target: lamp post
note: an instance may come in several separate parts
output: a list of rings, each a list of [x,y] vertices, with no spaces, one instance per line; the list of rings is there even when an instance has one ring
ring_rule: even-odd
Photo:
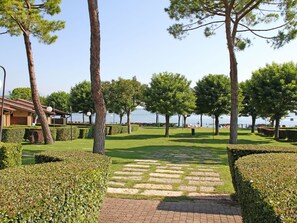
[[[3,83],[2,97],[1,108],[1,117],[0,132],[0,142],[2,141],[2,137],[3,123],[4,106],[4,97],[5,91],[6,75],[6,71],[4,67],[0,66],[0,68],[2,68],[4,74]]]
[[[53,106],[53,108],[50,106],[49,106],[45,109],[49,112],[52,112],[53,111],[55,116],[56,112],[55,114],[55,104],[56,103],[52,102]],[[53,118],[53,125],[55,129],[55,118]]]
[[[71,142],[72,140],[72,106],[70,106],[70,113],[71,127]]]
[[[92,114],[89,110],[86,114],[89,118]],[[90,124],[92,124],[92,119],[91,122]]]

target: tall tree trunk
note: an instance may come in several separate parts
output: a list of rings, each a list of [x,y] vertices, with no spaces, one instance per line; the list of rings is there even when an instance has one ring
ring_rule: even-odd
[[[43,109],[40,101],[38,92],[36,79],[35,74],[34,62],[33,57],[33,52],[31,47],[30,36],[29,38],[30,33],[29,32],[25,32],[23,33],[26,50],[28,65],[29,74],[32,97],[32,98],[35,110],[40,120],[45,144],[52,144],[53,140],[48,123],[46,115]]]
[[[215,115],[215,135],[219,135],[219,116]]]
[[[128,134],[131,134],[131,123],[130,119],[131,117],[131,113],[130,108],[127,112],[127,120],[128,130]]]
[[[181,122],[180,124],[181,120],[181,116],[182,115],[178,114],[178,127],[180,127],[180,126]]]
[[[156,113],[156,126],[160,127],[159,126],[159,115],[160,114]]]
[[[274,139],[278,140],[279,139],[279,135],[280,123],[280,119],[281,118],[277,117],[275,119],[275,134]]]
[[[235,37],[236,31],[235,33],[237,24],[234,24],[233,31],[232,33],[231,28],[231,17],[227,15],[225,20],[226,36],[230,62],[230,69],[231,91],[231,105],[230,126],[230,134],[229,143],[232,144],[236,144],[237,142],[238,119],[238,79],[237,62],[234,48],[235,46],[235,41],[236,35]],[[230,10],[232,9],[227,9]]]
[[[165,115],[165,122],[166,120],[165,127],[165,137],[169,137],[169,126],[170,116],[169,115]]]
[[[257,117],[256,115],[252,115],[252,120],[251,133],[254,133],[255,131],[256,116]]]
[[[122,125],[123,114],[118,115],[120,116],[120,125]]]
[[[97,153],[104,154],[105,150],[105,138],[106,116],[106,109],[103,94],[100,75],[100,28],[99,15],[98,4],[97,0],[88,0],[88,4],[90,21],[91,38],[90,57],[90,71],[91,81],[92,95],[94,103],[96,115],[95,124],[94,134],[93,153]]]
[[[183,116],[183,125],[184,123],[183,127],[186,128],[187,123],[186,122],[187,116]]]
[[[89,117],[89,123],[91,126],[92,122],[92,113]]]
[[[203,120],[203,114],[200,114],[200,127],[203,127],[203,122],[202,124]]]

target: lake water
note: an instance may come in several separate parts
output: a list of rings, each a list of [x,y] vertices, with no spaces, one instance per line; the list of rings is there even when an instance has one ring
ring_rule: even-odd
[[[131,122],[138,123],[156,123],[156,113],[151,113],[141,108],[137,108],[136,110],[132,112],[131,117]],[[297,126],[297,117],[294,113],[290,113],[286,118],[282,119],[280,124],[288,127]],[[115,114],[108,113],[106,116],[106,124],[119,123],[120,121],[119,116]],[[240,127],[245,127],[251,125],[251,117],[238,117],[238,123]],[[82,114],[77,113],[73,113],[72,121],[77,122],[83,122],[83,120],[88,123],[88,117],[84,114],[84,119]],[[187,124],[196,125],[200,122],[200,115],[194,114],[187,118]],[[213,119],[209,116],[203,115],[203,127],[213,127]],[[225,115],[220,117],[219,124],[230,124],[230,116]],[[266,120],[261,118],[256,119],[256,124],[269,124],[268,120]],[[178,116],[177,115],[170,117],[170,123],[178,123]],[[159,114],[159,123],[165,123],[165,117]],[[126,123],[127,116],[123,116],[123,123]],[[92,117],[93,123],[96,118]],[[181,125],[183,119],[181,117]]]

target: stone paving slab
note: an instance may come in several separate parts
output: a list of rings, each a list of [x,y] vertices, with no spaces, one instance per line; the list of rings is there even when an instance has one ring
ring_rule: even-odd
[[[136,184],[135,183],[134,188],[147,189],[155,189],[168,190],[172,190],[172,185],[155,184],[154,184],[145,183],[141,184]]]
[[[182,196],[183,192],[179,191],[175,191],[161,190],[143,190],[145,191],[141,193],[141,195],[156,196],[160,196],[173,197]]]
[[[160,169],[156,169],[156,171],[154,172],[161,173],[168,173],[179,174],[183,174],[184,172],[185,171],[178,170],[174,170]]]
[[[173,178],[177,179],[181,177],[181,175],[179,174],[171,174],[157,173],[150,173],[149,175],[153,177],[160,177],[169,178]]]
[[[133,164],[126,164],[125,167],[130,167],[143,168],[148,168],[151,166],[147,165]]]
[[[191,165],[187,164],[176,164],[170,163],[166,165],[168,166],[181,167],[188,167]]]
[[[116,175],[128,175],[135,176],[139,176],[143,174],[143,172],[129,172],[121,171],[117,171],[113,173]]]
[[[189,176],[190,175],[199,176],[208,176],[215,177],[219,177],[219,173],[213,172],[207,172],[203,171],[205,172],[201,171],[203,172],[190,172]]]
[[[156,163],[159,161],[157,160],[151,160],[141,159],[137,159],[133,161],[138,162],[143,162],[152,163]]]
[[[111,186],[123,186],[126,184],[123,182],[121,182],[109,181],[108,185],[109,184]]]
[[[151,182],[167,183],[169,184],[176,183],[180,183],[181,181],[180,179],[176,179],[164,178],[158,178],[150,177],[148,181]]]
[[[188,176],[184,178],[190,180],[203,181],[221,181],[221,179],[217,177],[198,177]]]
[[[178,189],[182,191],[188,191],[192,192],[195,191],[196,192],[197,191],[197,187],[195,186],[179,186],[179,188]]]
[[[210,192],[214,192],[215,188],[212,186],[200,186],[200,192],[204,192],[209,193]]]
[[[107,193],[111,193],[122,194],[136,194],[140,191],[138,189],[122,188],[114,188],[110,187],[107,189]]]
[[[142,177],[138,176],[114,176],[110,179],[125,180],[142,180]]]
[[[189,185],[201,185],[210,186],[214,186],[223,185],[224,183],[220,181],[201,181],[189,180]]]
[[[187,201],[171,202],[151,200],[132,200],[128,199],[106,198],[104,201],[100,214],[99,223],[195,223],[242,223],[242,219],[240,215],[240,209],[238,204],[232,202],[224,201],[209,200]]]
[[[144,172],[148,171],[148,169],[134,168],[123,168],[122,171],[135,172]]]

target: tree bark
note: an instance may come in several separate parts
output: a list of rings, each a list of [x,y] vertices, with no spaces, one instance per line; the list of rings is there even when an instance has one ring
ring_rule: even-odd
[[[123,114],[118,115],[120,116],[120,125],[122,125]]]
[[[178,127],[180,127],[181,115],[178,114]]]
[[[156,113],[156,126],[159,127],[159,115],[160,114]]]
[[[92,122],[92,115],[90,115],[89,118],[89,123],[91,126]]]
[[[165,137],[169,137],[169,126],[170,116],[169,115],[165,115],[165,121],[166,119],[165,128]]]
[[[103,94],[100,75],[100,28],[99,15],[98,4],[97,0],[88,0],[88,4],[90,23],[91,36],[90,59],[90,69],[91,85],[92,95],[94,103],[96,116],[95,122],[94,137],[93,149],[93,153],[97,153],[104,154],[105,150],[105,138],[106,116],[106,109]]]
[[[31,33],[27,32],[23,33],[26,50],[28,66],[30,82],[31,89],[32,99],[34,106],[35,111],[37,114],[40,120],[42,128],[42,130],[44,138],[44,143],[47,144],[52,144],[53,140],[45,113],[42,107],[39,97],[36,79],[35,74],[34,62],[33,57],[33,53],[32,49],[29,34]]]
[[[130,119],[131,117],[131,113],[130,108],[127,112],[127,122],[128,130],[128,134],[131,134],[131,123]]]
[[[219,135],[219,116],[215,115],[215,135]]]
[[[200,114],[200,127],[203,127],[203,122],[202,124],[203,120],[202,117],[203,119],[203,114]]]
[[[279,139],[279,135],[280,123],[280,119],[281,118],[277,117],[275,119],[275,134],[274,139],[277,140]]]
[[[236,28],[233,28],[233,33],[231,30],[231,17],[227,15],[226,16],[225,24],[226,32],[227,45],[228,49],[230,62],[230,69],[231,91],[231,105],[230,126],[230,134],[229,143],[232,144],[236,144],[237,142],[238,119],[238,77],[237,62],[235,52],[235,33]]]
[[[183,120],[184,118],[183,122],[184,124],[183,126],[185,129],[187,124],[186,123],[187,116],[183,116]]]
[[[254,133],[255,131],[255,130],[256,116],[254,115],[252,115],[252,120],[251,133]]]

